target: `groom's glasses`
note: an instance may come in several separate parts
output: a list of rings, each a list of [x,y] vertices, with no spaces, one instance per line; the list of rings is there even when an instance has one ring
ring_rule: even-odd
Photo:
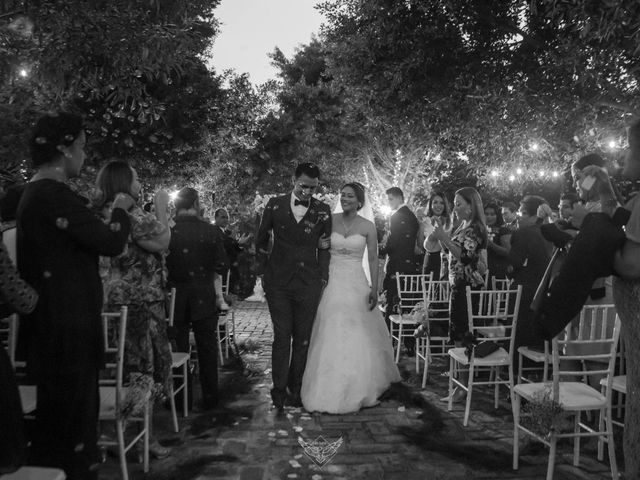
[[[302,190],[306,190],[313,191],[317,189],[317,186],[313,186],[302,184],[298,184],[298,187]]]

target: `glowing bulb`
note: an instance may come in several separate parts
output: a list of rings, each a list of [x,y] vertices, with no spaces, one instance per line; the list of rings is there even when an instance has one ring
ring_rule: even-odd
[[[510,175],[508,178],[510,179],[508,180],[512,182],[515,181],[515,176],[513,175]]]
[[[540,148],[539,147],[538,143],[535,143],[535,142],[531,144],[531,149],[535,151],[536,151]]]
[[[173,190],[169,195],[171,200],[173,201],[177,198],[179,191],[180,190]]]
[[[23,68],[24,69],[20,69],[19,74],[23,78],[28,76],[28,74],[27,70]]]
[[[540,170],[539,172],[539,176],[542,177],[544,177],[545,173],[545,171],[544,170]]]
[[[615,149],[617,145],[615,141],[614,140],[610,140],[608,143],[609,148],[614,149]]]
[[[516,170],[516,174],[518,175],[521,175],[523,172],[521,168],[519,168]]]
[[[555,178],[559,176],[559,173],[557,171],[553,171],[552,174],[553,177]]]
[[[498,177],[499,173],[497,170],[493,170],[491,173],[491,176],[494,177]]]

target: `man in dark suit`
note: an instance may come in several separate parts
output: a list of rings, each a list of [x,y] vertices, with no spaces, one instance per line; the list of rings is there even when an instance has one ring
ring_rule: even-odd
[[[422,265],[421,259],[425,252],[417,253],[417,237],[419,229],[419,223],[415,215],[404,202],[404,195],[401,189],[393,186],[386,191],[389,205],[394,212],[390,218],[390,228],[387,240],[380,245],[380,253],[388,255],[385,267],[385,276],[383,282],[383,288],[386,292],[387,304],[385,318],[389,327],[389,317],[393,312],[394,307],[398,302],[398,298],[396,278],[396,273],[409,274],[420,274]],[[407,337],[405,341],[405,346],[409,355],[413,355],[415,351],[415,339]]]
[[[222,274],[228,269],[227,259],[222,241],[215,227],[200,217],[200,205],[198,192],[194,188],[186,187],[179,191],[174,203],[176,208],[175,225],[171,230],[171,239],[167,261],[169,286],[176,288],[174,323],[176,328],[176,345],[179,352],[189,352],[189,328],[193,328],[198,354],[200,380],[202,391],[203,409],[212,409],[218,404],[218,357],[216,335],[218,315],[214,299],[213,277],[215,273]]]
[[[292,406],[302,406],[300,392],[314,318],[323,288],[327,284],[330,255],[328,249],[318,249],[320,237],[329,237],[331,233],[331,212],[329,206],[312,197],[319,184],[320,171],[315,164],[305,163],[298,165],[293,178],[293,190],[291,194],[270,199],[265,209],[256,240],[256,250],[259,257],[259,274],[263,274],[262,281],[274,328],[274,338],[272,352],[272,364],[273,388],[271,394],[275,406],[281,414],[286,398]],[[270,254],[268,254],[270,231],[273,236],[273,246]]]

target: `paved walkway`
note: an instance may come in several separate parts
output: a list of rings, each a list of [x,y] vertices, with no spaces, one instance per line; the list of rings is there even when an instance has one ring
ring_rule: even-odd
[[[462,427],[463,407],[456,405],[451,413],[438,399],[446,394],[448,381],[442,374],[446,369],[443,360],[434,362],[426,389],[420,389],[421,376],[416,375],[412,359],[403,359],[400,366],[405,382],[390,392],[379,406],[348,415],[307,414],[303,409],[288,409],[285,416],[278,417],[270,405],[270,350],[272,335],[270,318],[265,304],[242,302],[236,308],[236,340],[241,352],[243,373],[239,362],[231,362],[221,370],[221,388],[225,395],[224,406],[217,411],[193,413],[186,419],[180,418],[181,431],[177,434],[171,432],[168,411],[157,411],[156,432],[162,443],[174,449],[170,458],[152,461],[150,473],[145,477],[139,464],[130,464],[131,479],[175,480],[239,479],[244,480],[301,479],[321,480],[356,479],[412,480],[463,479],[540,479],[545,477],[548,451],[535,443],[521,442],[522,453],[519,471],[511,470],[512,434],[511,411],[505,391],[498,410],[493,410],[493,395],[480,389],[474,393],[470,423],[467,428]],[[571,444],[560,445],[555,478],[561,480],[610,478],[608,464],[595,461],[595,440],[583,441],[580,468],[571,466]],[[317,444],[321,437],[329,443],[337,441],[335,454],[321,467],[306,454],[298,439]],[[119,478],[116,460],[110,457],[101,469],[100,479]],[[621,451],[621,436],[618,436],[618,450]]]

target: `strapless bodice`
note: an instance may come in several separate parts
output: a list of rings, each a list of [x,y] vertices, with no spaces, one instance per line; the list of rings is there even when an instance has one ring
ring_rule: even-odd
[[[352,234],[346,237],[339,233],[333,232],[331,236],[331,252],[332,258],[340,258],[352,260],[359,262],[363,261],[362,260],[366,244],[366,238],[360,234]]]

